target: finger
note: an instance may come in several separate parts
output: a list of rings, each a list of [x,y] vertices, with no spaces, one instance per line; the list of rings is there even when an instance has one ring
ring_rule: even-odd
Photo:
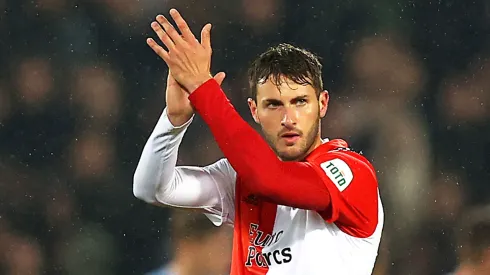
[[[227,75],[223,72],[220,72],[213,77],[216,82],[220,85],[222,84],[226,76]]]
[[[156,18],[159,24],[163,26],[163,28],[167,34],[175,44],[183,45],[186,43],[185,42],[181,36],[175,29],[171,23],[162,15],[158,15]]]
[[[162,28],[159,23],[155,22],[152,22],[151,25],[152,28],[159,38],[170,51],[174,51],[175,49],[175,45],[173,41],[172,40]]]
[[[147,40],[147,44],[152,48],[154,52],[162,58],[167,64],[168,65],[170,59],[167,51],[162,47],[155,42],[152,38],[148,38]]]
[[[170,9],[170,14],[175,22],[183,37],[185,41],[192,43],[195,43],[196,39],[194,35],[190,29],[187,23],[181,15],[176,9]]]
[[[203,28],[201,32],[201,44],[205,49],[210,50],[211,50],[211,37],[210,39],[211,24],[206,24]]]

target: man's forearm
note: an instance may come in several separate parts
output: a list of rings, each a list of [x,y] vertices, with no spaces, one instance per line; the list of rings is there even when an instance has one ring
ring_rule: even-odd
[[[174,127],[169,120],[165,109],[146,144],[144,148],[134,175],[133,192],[135,196],[147,202],[152,203],[156,200],[155,196],[160,184],[170,182],[174,176],[178,153],[178,149],[186,130],[191,120],[181,123],[181,127]]]
[[[176,167],[178,152],[179,147],[188,126],[192,122],[191,118],[178,127],[171,124],[165,109],[144,148],[134,175],[133,192],[136,197],[146,202],[161,206],[167,206],[185,208],[204,209],[207,214],[213,216],[212,220],[217,224],[231,220],[232,213],[230,209],[235,172],[228,168],[229,164],[224,160],[220,160],[210,165],[204,167],[186,166]]]
[[[306,209],[324,210],[330,206],[330,196],[321,178],[310,164],[301,162],[286,162],[280,161],[274,152],[260,135],[239,115],[226,97],[218,84],[213,80],[209,80],[192,93],[189,98],[195,109],[203,118],[210,128],[219,146],[237,173],[251,190],[275,203]]]

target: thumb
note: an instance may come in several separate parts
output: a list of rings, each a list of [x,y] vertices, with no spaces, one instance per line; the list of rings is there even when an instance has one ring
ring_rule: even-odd
[[[224,80],[226,76],[227,75],[223,72],[220,72],[218,73],[213,77],[220,86]]]

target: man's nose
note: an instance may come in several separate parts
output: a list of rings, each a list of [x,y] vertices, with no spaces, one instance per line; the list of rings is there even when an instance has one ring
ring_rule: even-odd
[[[296,124],[296,116],[294,111],[287,107],[285,109],[284,107],[283,119],[282,117],[281,124],[282,126],[288,128],[294,128],[294,127]]]

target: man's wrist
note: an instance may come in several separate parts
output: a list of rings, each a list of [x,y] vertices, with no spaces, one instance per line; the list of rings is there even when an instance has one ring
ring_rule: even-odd
[[[202,85],[211,79],[212,79],[211,75],[205,75],[207,76],[198,77],[194,80],[193,81],[188,83],[184,86],[189,93],[191,94],[195,91]]]
[[[182,126],[188,122],[193,117],[193,113],[187,114],[176,115],[167,113],[168,120],[169,120],[173,127],[178,128]]]

